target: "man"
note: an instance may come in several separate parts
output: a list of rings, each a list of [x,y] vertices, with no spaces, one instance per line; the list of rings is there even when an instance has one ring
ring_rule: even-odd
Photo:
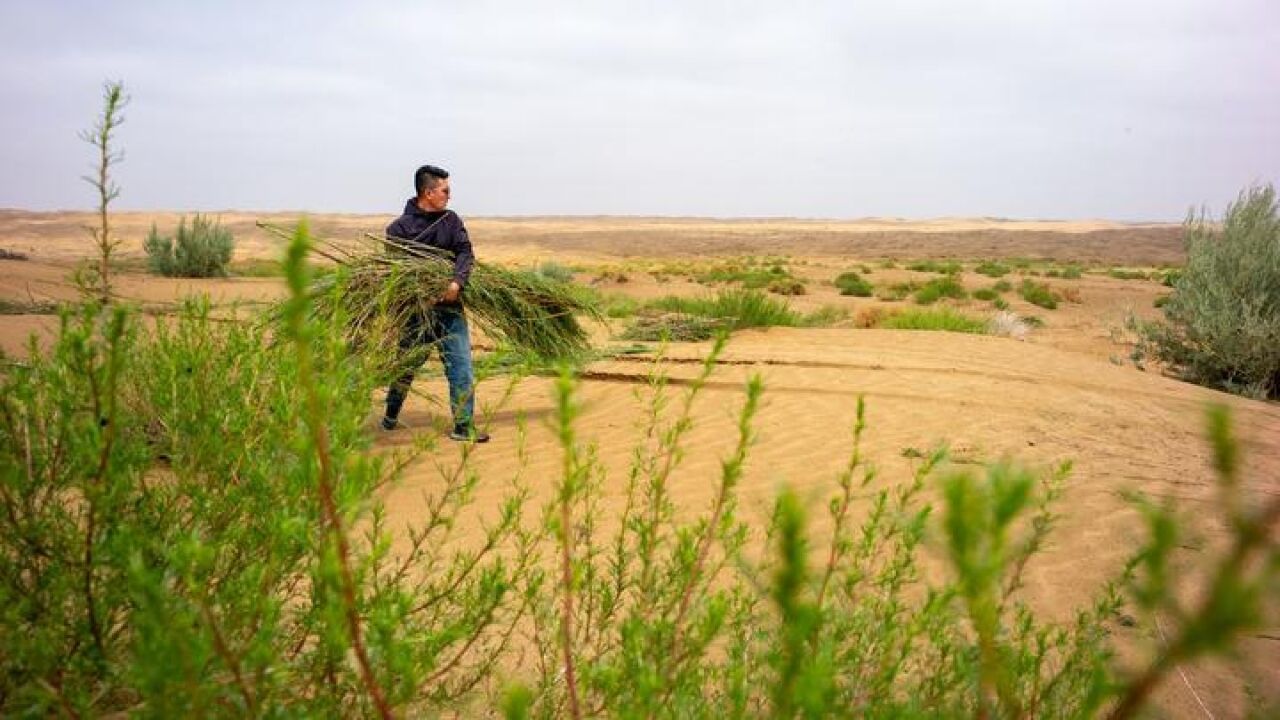
[[[386,228],[389,240],[410,250],[417,246],[442,250],[453,259],[454,268],[452,281],[429,313],[412,317],[401,339],[400,347],[408,352],[422,345],[438,345],[448,384],[453,425],[449,438],[458,441],[488,442],[489,435],[476,429],[474,422],[474,382],[468,326],[460,299],[475,260],[465,225],[457,214],[446,209],[451,195],[448,171],[426,164],[414,173],[415,196],[407,201],[403,214]],[[390,431],[399,426],[398,417],[414,377],[414,370],[410,369],[389,387],[382,427]]]

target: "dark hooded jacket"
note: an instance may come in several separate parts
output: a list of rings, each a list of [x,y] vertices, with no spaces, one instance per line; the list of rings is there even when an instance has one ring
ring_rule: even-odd
[[[403,214],[386,228],[386,236],[412,248],[418,246],[440,250],[454,262],[453,278],[464,290],[474,263],[474,255],[467,231],[461,218],[451,210],[427,212],[419,208],[414,197],[407,201]]]

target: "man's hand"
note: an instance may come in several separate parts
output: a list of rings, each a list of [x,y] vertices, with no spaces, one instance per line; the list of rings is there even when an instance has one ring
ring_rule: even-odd
[[[443,302],[453,303],[458,301],[461,290],[461,285],[456,281],[451,281],[448,287],[443,294],[441,298]]]

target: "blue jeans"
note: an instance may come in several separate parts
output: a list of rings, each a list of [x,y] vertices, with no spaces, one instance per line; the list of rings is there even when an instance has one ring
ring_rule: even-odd
[[[411,351],[421,346],[438,346],[449,388],[451,410],[455,427],[470,428],[474,415],[474,382],[469,331],[465,316],[461,307],[437,307],[425,316],[413,316],[406,327],[400,343],[401,350]],[[386,417],[393,420],[398,417],[414,377],[415,369],[409,369],[389,387],[386,400]]]

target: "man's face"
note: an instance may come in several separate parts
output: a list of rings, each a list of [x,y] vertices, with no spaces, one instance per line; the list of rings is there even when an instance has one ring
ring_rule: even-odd
[[[424,209],[430,211],[440,211],[446,208],[450,200],[451,191],[449,179],[445,178],[438,181],[436,185],[429,190],[425,191],[419,200],[419,205]]]

